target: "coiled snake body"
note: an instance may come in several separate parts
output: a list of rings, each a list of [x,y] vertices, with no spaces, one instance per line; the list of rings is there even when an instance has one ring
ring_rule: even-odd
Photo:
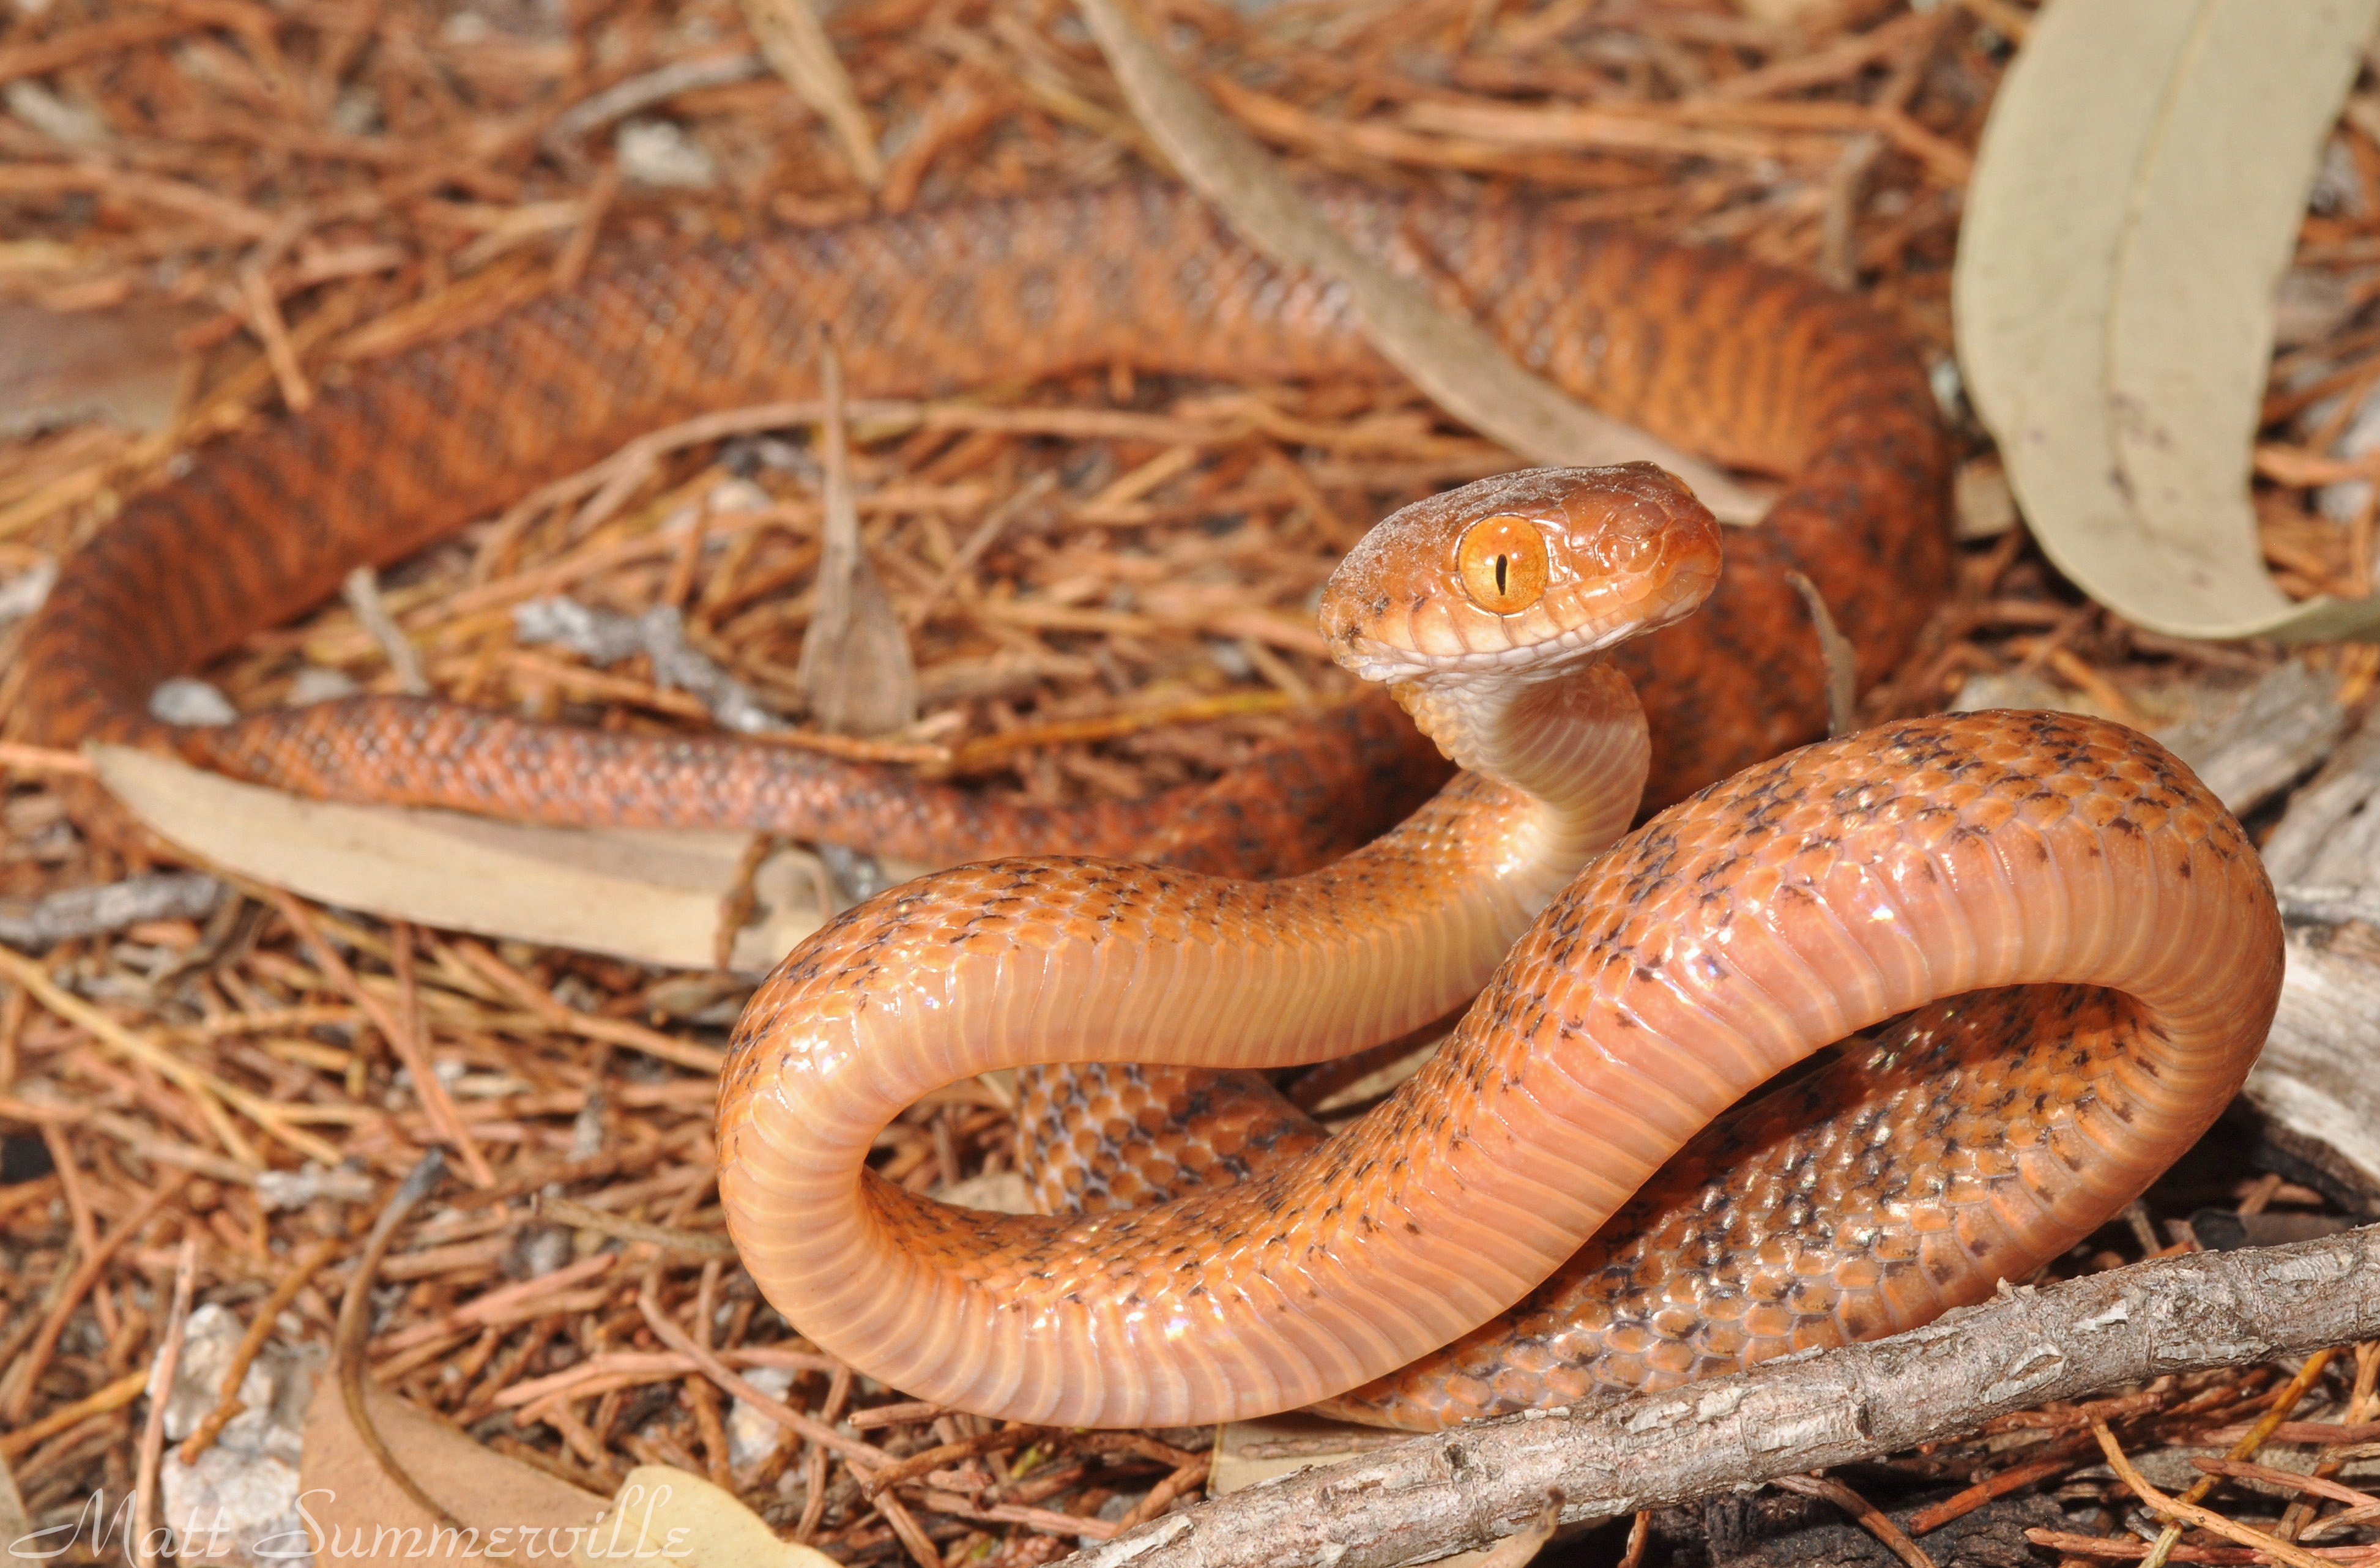
[[[1102,362],[1233,376],[1382,375],[1328,283],[1271,269],[1178,194],[1129,188],[806,233],[621,269],[463,336],[388,361],[300,414],[207,449],[72,558],[27,642],[21,728],[37,741],[133,740],[296,791],[589,822],[734,824],[940,859],[1054,850],[1161,858],[980,863],[882,894],[806,942],[753,1002],[722,1091],[722,1194],[753,1275],[807,1334],[911,1392],[998,1414],[1082,1424],[1197,1422],[1333,1398],[1345,1412],[1405,1426],[1654,1385],[1918,1320],[2062,1249],[2143,1185],[2218,1112],[2261,1042],[2278,985],[2278,924],[2252,848],[2185,769],[2130,731],[2041,713],[1913,722],[1761,762],[1824,726],[1817,647],[1785,569],[1806,571],[1852,632],[1867,681],[1900,659],[1946,578],[1945,456],[1922,371],[1857,304],[1739,259],[1441,201],[1331,194],[1330,215],[1375,252],[1463,295],[1513,351],[1567,389],[1679,444],[1791,481],[1764,524],[1731,536],[1723,577],[1709,518],[1665,476],[1634,468],[1487,480],[1383,524],[1335,577],[1326,626],[1342,661],[1381,678],[1466,772],[1380,841],[1315,871],[1443,773],[1383,703],[1352,704],[1235,778],[1147,802],[1057,811],[1002,807],[894,773],[735,741],[659,743],[397,698],[352,699],[194,730],[150,717],[154,684],[325,596],[358,561],[385,562],[658,424],[716,406],[808,395],[811,324],[835,322],[856,391],[895,395]],[[992,1217],[929,1204],[865,1172],[873,1134],[921,1092],[999,1064],[1119,1062],[1044,1076],[1025,1117],[1057,1196],[1167,1199],[1121,1215]],[[1446,1013],[1488,986],[1429,1068],[1351,1131],[1326,1143],[1245,1073],[1364,1048]],[[1908,1013],[1842,1063],[1695,1136],[1738,1096],[1812,1050]],[[1733,773],[1604,853],[1636,809]]]

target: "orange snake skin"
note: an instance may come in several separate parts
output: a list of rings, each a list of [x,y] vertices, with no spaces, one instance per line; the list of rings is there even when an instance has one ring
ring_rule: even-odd
[[[2261,1042],[2278,987],[2278,925],[2253,849],[2180,763],[2130,731],[2046,713],[1919,721],[1766,760],[1824,729],[1820,656],[1786,569],[1807,572],[1852,634],[1865,683],[1900,662],[1947,583],[1946,453],[1922,370],[1858,302],[1726,254],[1545,221],[1518,208],[1331,191],[1322,207],[1369,250],[1462,298],[1524,362],[1609,413],[1788,486],[1759,529],[1730,531],[1723,577],[1709,519],[1663,475],[1629,468],[1487,480],[1384,523],[1334,578],[1325,619],[1342,661],[1380,677],[1465,772],[1381,839],[1445,768],[1385,702],[1348,704],[1233,776],[1140,802],[1040,809],[753,741],[624,736],[381,696],[176,728],[148,714],[154,685],[328,596],[353,565],[388,562],[661,424],[719,407],[815,395],[811,331],[832,321],[856,395],[911,395],[1106,363],[1236,378],[1386,377],[1328,283],[1272,268],[1183,194],[1133,186],[801,233],[619,268],[470,333],[374,365],[306,411],[208,447],[72,557],[26,643],[20,732],[41,743],[124,739],[298,792],[589,823],[743,826],[927,860],[1064,850],[1143,860],[1014,860],[945,872],[860,906],[802,945],[753,1003],[722,1092],[722,1195],[754,1277],[805,1333],[908,1392],[1000,1415],[1097,1425],[1196,1422],[1330,1400],[1342,1414],[1407,1427],[1674,1382],[1791,1349],[1906,1327],[2059,1252],[2143,1186],[2220,1109]],[[929,1204],[864,1171],[875,1131],[930,1088],[990,1067],[1074,1063],[1025,1078],[1024,1140],[1060,1204],[1158,1204],[1121,1215],[995,1217]],[[1355,1127],[1330,1142],[1252,1074],[1373,1046],[1446,1014],[1488,986],[1430,1067]],[[1447,577],[1451,539],[1485,508],[1552,541],[1545,599],[1585,618],[1511,642],[1543,607],[1488,616]],[[1812,1051],[1905,1012],[1844,1059],[1721,1122],[1729,1103]],[[1425,667],[1447,640],[1504,652],[1454,675]],[[1613,846],[1634,812],[1733,773]]]

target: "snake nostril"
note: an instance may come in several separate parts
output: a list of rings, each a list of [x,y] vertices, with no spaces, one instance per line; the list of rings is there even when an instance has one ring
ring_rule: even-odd
[[[1607,529],[1597,542],[1597,553],[1608,567],[1618,572],[1633,573],[1646,570],[1657,565],[1664,553],[1659,532],[1636,526],[1623,525]]]

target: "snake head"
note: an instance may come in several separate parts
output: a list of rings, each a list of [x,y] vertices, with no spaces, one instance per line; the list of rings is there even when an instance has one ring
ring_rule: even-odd
[[[1697,607],[1718,579],[1721,555],[1718,523],[1683,483],[1656,465],[1641,462],[1603,468],[1532,469],[1483,480],[1409,505],[1380,522],[1350,552],[1324,586],[1318,618],[1333,658],[1364,679],[1394,683],[1446,675],[1550,675],[1626,638],[1678,620]]]

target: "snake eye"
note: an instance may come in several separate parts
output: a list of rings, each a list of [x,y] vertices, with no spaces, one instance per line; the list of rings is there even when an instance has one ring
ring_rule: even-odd
[[[1522,517],[1501,515],[1482,519],[1467,529],[1457,545],[1456,561],[1467,594],[1481,609],[1508,616],[1529,609],[1542,597],[1548,580],[1548,560],[1544,538],[1536,525]]]

